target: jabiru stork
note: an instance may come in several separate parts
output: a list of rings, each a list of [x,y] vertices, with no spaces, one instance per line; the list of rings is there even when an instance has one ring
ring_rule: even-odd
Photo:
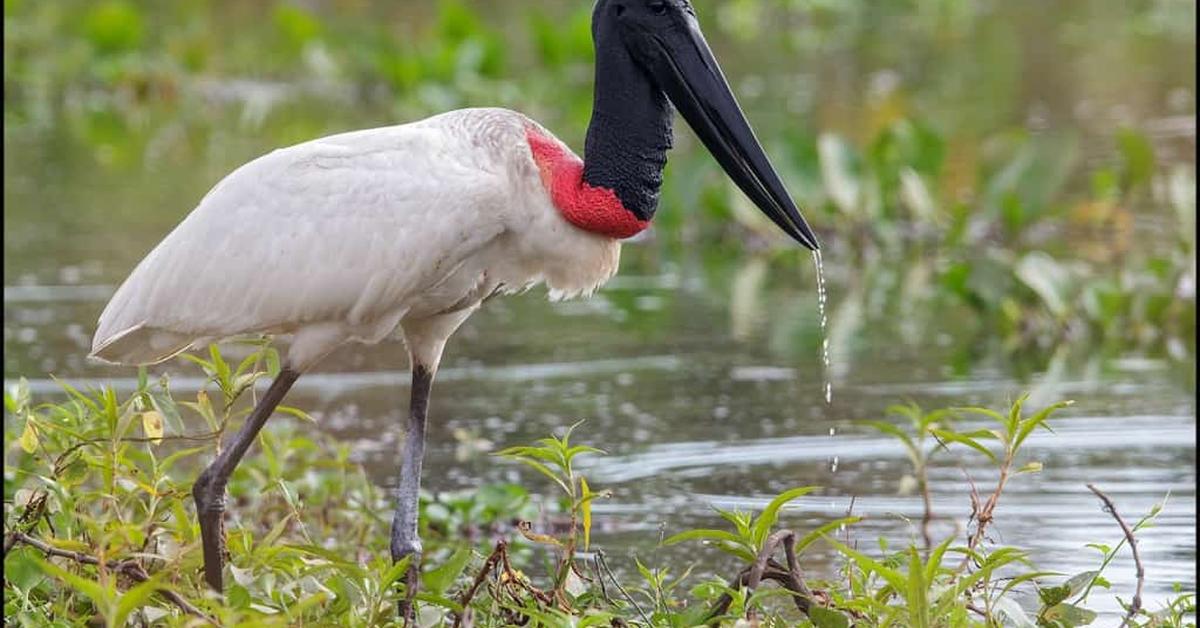
[[[399,328],[409,353],[412,380],[409,418],[391,532],[391,557],[419,560],[418,497],[431,386],[448,337],[490,297],[546,284],[551,300],[591,294],[617,271],[621,241],[647,229],[655,212],[676,108],[738,187],[786,234],[813,251],[819,244],[753,134],[686,0],[597,0],[591,25],[596,55],[593,111],[581,159],[544,127],[518,112],[501,109],[462,109],[406,124],[339,134],[276,150],[238,168],[214,186],[194,210],[138,264],[101,313],[91,355],[99,360],[126,365],[154,365],[190,348],[250,333],[291,336],[281,371],[228,445],[198,477],[192,489],[201,531],[205,578],[211,588],[221,591],[226,481],[270,415],[302,373],[344,342],[377,343]],[[409,569],[409,600],[415,588],[417,569]]]

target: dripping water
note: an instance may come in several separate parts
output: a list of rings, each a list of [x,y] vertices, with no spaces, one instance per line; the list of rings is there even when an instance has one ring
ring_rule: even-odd
[[[827,294],[823,272],[822,256],[818,249],[812,252],[816,270],[818,289],[818,300],[822,339],[822,357],[824,373],[824,397],[827,405],[832,404],[831,362],[830,358],[826,308],[827,304]]]
[[[822,257],[819,250],[813,250],[813,256],[817,277],[819,314],[821,327],[824,392],[824,398],[827,406],[831,405],[832,399],[831,362],[829,348],[827,309],[827,294],[824,277]],[[836,473],[839,461],[836,455],[830,462],[830,473]],[[835,427],[830,427],[829,434],[831,438],[835,437]]]

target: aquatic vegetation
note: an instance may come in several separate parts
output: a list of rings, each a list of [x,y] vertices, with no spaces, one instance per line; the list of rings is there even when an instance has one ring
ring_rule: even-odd
[[[39,404],[22,386],[6,392],[5,618],[16,626],[73,625],[87,620],[117,627],[131,621],[147,625],[385,625],[392,624],[402,568],[387,560],[389,499],[349,458],[349,448],[319,434],[300,410],[272,424],[259,436],[259,454],[249,457],[231,479],[228,495],[240,505],[228,529],[231,581],[223,601],[206,592],[188,484],[230,423],[244,417],[247,397],[273,361],[271,347],[261,345],[235,369],[214,349],[202,363],[212,383],[192,401],[174,400],[167,379],[146,381],[125,400],[109,389],[82,392],[65,385],[66,401]],[[854,524],[863,518],[848,513],[810,529],[789,530],[787,504],[820,491],[812,486],[784,491],[758,512],[718,511],[731,529],[692,529],[665,538],[663,544],[705,543],[726,553],[730,578],[697,573],[692,565],[643,565],[615,573],[592,529],[592,501],[609,495],[591,488],[573,460],[602,451],[572,442],[573,432],[496,452],[550,480],[564,500],[542,499],[516,485],[501,485],[422,497],[421,524],[427,548],[418,600],[422,625],[737,625],[886,626],[1080,626],[1097,619],[1084,605],[1109,585],[1103,574],[1128,558],[1120,551],[1163,510],[1164,503],[1128,527],[1098,488],[1094,488],[1125,533],[1097,531],[1098,568],[1065,578],[1019,548],[994,544],[986,530],[1005,515],[999,503],[1008,483],[1042,468],[1022,455],[1021,446],[1034,431],[1048,428],[1058,403],[1026,415],[1021,399],[1006,414],[983,408],[953,408],[926,413],[913,406],[896,409],[911,419],[913,432],[885,421],[873,425],[905,442],[918,469],[934,450],[946,456],[961,446],[996,463],[997,481],[991,494],[965,493],[974,505],[965,540],[956,532],[930,545],[891,549],[881,540],[878,554],[857,549]],[[1194,594],[1180,590],[1163,608],[1143,609],[1138,597],[1125,604],[1132,626],[1194,626]],[[818,543],[831,547],[844,559],[845,572],[836,579],[813,578],[805,567],[805,551]],[[209,431],[186,431],[184,415],[200,415]],[[991,427],[959,428],[972,416]]]

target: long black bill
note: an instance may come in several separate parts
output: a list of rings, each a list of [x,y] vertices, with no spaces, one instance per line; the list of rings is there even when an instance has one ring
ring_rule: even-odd
[[[820,248],[815,235],[797,208],[756,138],[694,18],[689,16],[685,27],[653,35],[652,73],[675,106],[731,178],[756,205],[765,214],[787,234],[809,249],[816,250]]]

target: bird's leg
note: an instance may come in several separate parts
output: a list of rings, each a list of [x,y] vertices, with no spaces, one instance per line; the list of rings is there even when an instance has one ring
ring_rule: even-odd
[[[394,563],[411,556],[405,579],[406,587],[405,596],[398,604],[399,615],[407,622],[414,618],[412,603],[418,587],[420,571],[419,565],[422,549],[418,531],[418,503],[425,438],[426,416],[434,372],[425,366],[414,362],[412,373],[412,383],[409,426],[402,452],[403,457],[397,494],[397,504],[391,530],[391,553]]]
[[[199,476],[193,486],[192,491],[196,506],[202,541],[205,575],[205,579],[211,588],[219,592],[223,591],[222,573],[224,548],[223,517],[225,506],[225,491],[227,480],[265,423],[299,376],[300,372],[284,367],[231,442]]]

